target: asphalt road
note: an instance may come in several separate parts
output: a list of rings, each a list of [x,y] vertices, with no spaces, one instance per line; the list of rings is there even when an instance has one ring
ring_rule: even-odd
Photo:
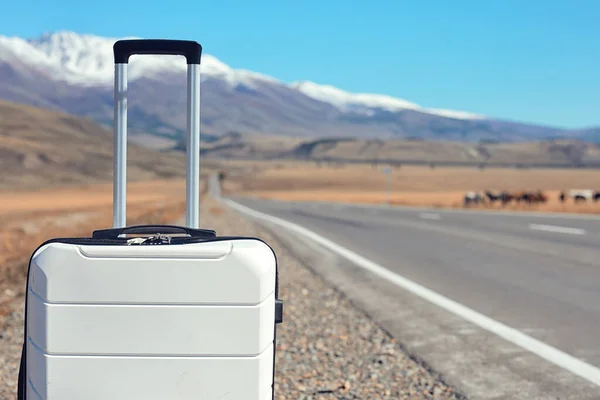
[[[487,213],[340,205],[321,203],[296,203],[234,198],[236,202],[252,209],[305,227],[419,284],[590,364],[600,368],[600,219],[565,216],[550,216]],[[600,388],[515,346],[514,348],[455,319],[445,321],[445,314],[409,297],[400,289],[373,278],[367,278],[351,267],[338,265],[337,269],[323,269],[323,273],[341,284],[345,282],[350,294],[367,310],[371,310],[394,333],[406,340],[408,346],[450,379],[461,381],[466,392],[476,398],[600,398]],[[433,343],[427,343],[417,326],[408,325],[408,318],[422,318],[426,314],[431,320],[422,326],[437,326],[439,338]],[[374,300],[380,292],[388,304],[396,302],[394,310],[380,311],[382,305]],[[494,374],[503,375],[503,370],[512,371],[496,379],[499,386],[513,385],[512,393],[493,386]],[[472,357],[472,365],[461,365],[455,353],[464,351],[464,361]],[[411,306],[422,307],[420,312],[401,312]],[[487,377],[483,371],[488,367],[494,370]],[[287,241],[293,246],[296,239],[292,235]],[[474,348],[478,348],[478,354],[467,354]],[[476,369],[482,374],[474,379]]]

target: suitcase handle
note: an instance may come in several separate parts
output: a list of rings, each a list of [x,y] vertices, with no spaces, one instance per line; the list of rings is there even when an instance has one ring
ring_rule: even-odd
[[[134,39],[130,40],[120,40],[115,43],[113,47],[114,53],[114,59],[116,64],[127,64],[131,55],[139,54],[154,55],[180,55],[185,56],[188,64],[200,64],[202,48],[200,44],[194,41],[180,40],[156,39]]]
[[[202,50],[201,44],[193,41],[156,39],[126,39],[116,41],[113,46],[115,65],[114,94],[114,146],[113,201],[113,228],[126,227],[127,132],[128,74],[128,60],[132,54],[183,55],[187,58],[187,126],[186,149],[187,162],[186,171],[186,226],[195,229],[199,229],[200,177],[200,61]]]
[[[202,229],[194,229],[182,226],[168,225],[137,225],[135,226],[97,230],[93,231],[92,237],[96,239],[112,239],[117,238],[121,235],[130,234],[178,234],[185,233],[194,238],[202,237],[211,238],[216,237],[216,233],[214,230]]]

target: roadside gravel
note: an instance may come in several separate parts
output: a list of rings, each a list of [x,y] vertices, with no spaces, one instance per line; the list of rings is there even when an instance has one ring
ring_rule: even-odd
[[[280,297],[284,302],[284,323],[278,326],[276,363],[275,398],[300,400],[319,399],[452,399],[464,398],[407,355],[398,344],[367,316],[355,308],[351,303],[299,262],[297,258],[271,234],[236,212],[208,199],[202,210],[202,226],[216,230],[219,235],[240,234],[259,237],[271,245],[277,254],[280,277]]]
[[[280,296],[284,301],[284,323],[278,326],[277,339],[275,399],[313,400],[320,399],[458,399],[463,398],[403,351],[399,344],[364,314],[355,308],[352,304],[304,266],[275,237],[244,217],[208,198],[203,204],[201,210],[202,227],[216,230],[219,235],[238,235],[255,236],[264,240],[273,247],[278,257],[280,277]],[[22,296],[16,296],[10,306],[11,311],[0,318],[0,399],[16,399],[15,386],[21,346],[23,317],[22,306]]]

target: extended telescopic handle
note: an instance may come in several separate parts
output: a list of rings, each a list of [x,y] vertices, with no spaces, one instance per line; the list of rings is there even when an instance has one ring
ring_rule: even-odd
[[[202,48],[200,44],[194,41],[157,39],[125,39],[116,41],[113,47],[115,66],[114,95],[114,176],[113,201],[113,228],[126,227],[127,127],[127,94],[128,88],[127,69],[130,56],[138,54],[143,55],[180,55],[185,56],[188,65],[187,74],[187,138],[186,199],[186,226],[190,228],[199,228],[200,171],[199,167],[200,149],[200,63]]]

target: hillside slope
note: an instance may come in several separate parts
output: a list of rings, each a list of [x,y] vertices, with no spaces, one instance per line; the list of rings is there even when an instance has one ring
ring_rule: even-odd
[[[230,133],[211,143],[203,144],[201,153],[206,157],[262,160],[267,159],[290,159],[299,160],[379,163],[436,164],[463,165],[536,166],[547,167],[600,166],[600,145],[574,140],[552,140],[522,143],[460,143],[448,141],[359,139],[353,138],[338,138],[304,139],[234,134]]]
[[[96,123],[84,118],[38,108],[0,101],[0,188],[15,187],[39,187],[60,184],[70,184],[111,181],[113,169],[113,149],[112,132]],[[128,151],[128,180],[135,180],[178,177],[185,177],[185,153],[175,152],[161,153],[130,143]]]

